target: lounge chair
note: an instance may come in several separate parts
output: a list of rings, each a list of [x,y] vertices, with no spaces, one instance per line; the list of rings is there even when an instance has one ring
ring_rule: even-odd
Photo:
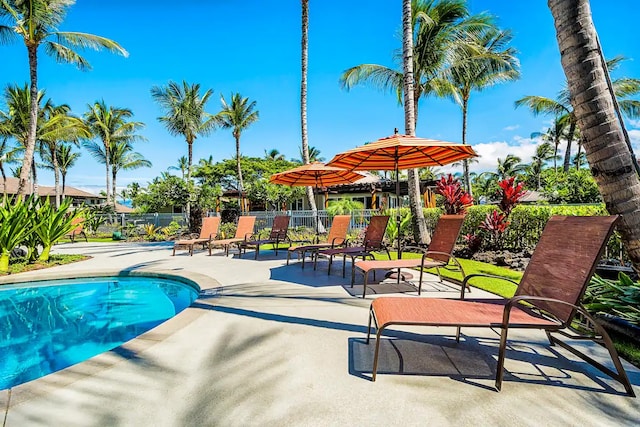
[[[221,218],[216,216],[217,217],[207,217],[203,218],[200,234],[198,238],[177,240],[174,242],[173,253],[172,255],[175,256],[176,250],[179,247],[187,247],[191,256],[193,256],[194,246],[198,244],[202,245],[203,250],[207,247],[210,242],[216,238],[220,224]]]
[[[252,240],[250,239],[240,243],[240,247],[245,253],[247,248],[255,247],[255,259],[258,259],[259,250],[260,246],[266,244],[272,244],[276,255],[277,255],[279,244],[283,242],[290,241],[288,235],[288,229],[290,218],[288,215],[277,215],[274,219],[272,228],[267,239]]]
[[[464,300],[465,286],[461,287],[460,299],[381,297],[374,300],[370,308],[368,342],[370,337],[372,319],[377,329],[372,378],[375,382],[379,353],[380,339],[386,328],[396,325],[449,326],[457,328],[455,341],[459,341],[461,327],[479,327],[492,328],[500,331],[500,340],[495,385],[498,392],[502,385],[508,332],[510,328],[543,329],[552,345],[557,344],[584,360],[621,383],[629,395],[635,396],[634,392],[611,340],[605,331],[580,304],[581,299],[617,220],[618,216],[592,217],[572,217],[554,216],[549,220],[513,298]],[[586,339],[598,342],[606,347],[615,367],[615,371],[597,362],[552,334],[559,334],[567,338]],[[589,334],[579,332],[572,328],[572,322],[579,312],[594,332]],[[473,274],[465,278],[463,285],[475,277],[487,275]],[[510,280],[499,277],[493,277],[499,280]]]
[[[441,282],[440,268],[447,267],[451,261],[457,269],[461,271],[464,279],[465,276],[462,267],[452,253],[464,221],[464,215],[442,215],[439,219],[435,229],[430,243],[427,249],[423,249],[418,247],[411,247],[405,248],[405,251],[417,251],[423,254],[420,258],[407,258],[392,260],[369,260],[357,261],[354,268],[363,272],[364,278],[363,298],[365,298],[368,281],[369,272],[373,270],[375,279],[375,269],[397,269],[397,280],[399,284],[401,276],[401,268],[419,268],[420,272],[419,275],[418,296],[421,292],[424,269],[436,268]],[[353,280],[351,285],[353,288]]]
[[[75,241],[76,236],[83,236],[85,240],[85,242],[88,242],[88,240],[85,232],[84,231],[83,224],[85,220],[86,219],[82,218],[79,217],[72,220],[72,224],[77,226],[67,235],[70,239],[73,244]]]
[[[390,260],[391,258],[389,252],[383,241],[389,219],[389,216],[372,216],[369,225],[367,226],[362,245],[349,247],[323,250],[318,251],[314,261],[314,268],[315,270],[318,256],[329,257],[328,274],[330,274],[334,256],[343,255],[343,263],[342,274],[345,278],[346,257],[350,257],[352,262],[352,284],[355,277],[355,260],[359,258],[365,259],[369,258],[374,259],[372,252],[385,250]]]
[[[346,245],[347,239],[347,234],[351,220],[351,215],[335,215],[333,219],[329,233],[326,242],[299,246],[292,246],[288,249],[287,258],[287,265],[288,265],[292,254],[296,254],[302,258],[302,267],[304,270],[306,253],[310,253],[314,259],[318,250],[327,249],[335,249]]]
[[[251,238],[253,234],[256,218],[255,216],[240,216],[238,220],[235,236],[232,238],[220,239],[209,242],[209,255],[212,255],[212,247],[223,247],[225,251],[225,255],[228,256],[230,247],[233,243],[239,245]],[[238,251],[241,251],[240,246]]]

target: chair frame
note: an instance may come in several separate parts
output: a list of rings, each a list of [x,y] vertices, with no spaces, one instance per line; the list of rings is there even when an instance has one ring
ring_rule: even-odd
[[[212,248],[218,246],[222,246],[225,252],[225,256],[229,256],[230,246],[235,243],[238,247],[239,254],[241,255],[241,245],[252,237],[256,218],[255,216],[239,216],[235,237],[226,239],[212,240],[209,244],[209,256],[212,256]],[[250,233],[244,231],[245,225],[247,229],[251,229]],[[249,224],[244,224],[246,222]]]
[[[342,276],[346,278],[346,258],[351,257],[351,283],[353,284],[355,280],[355,263],[356,259],[361,257],[364,261],[368,258],[375,259],[371,252],[385,250],[390,261],[391,256],[387,246],[384,243],[384,237],[390,216],[381,215],[371,216],[371,221],[368,226],[361,246],[351,246],[342,248],[323,250],[317,251],[314,261],[314,270],[316,270],[317,258],[321,255],[329,258],[328,270],[327,274],[330,275],[334,256],[339,255],[343,255]],[[377,226],[384,228],[379,236],[371,236],[368,234],[378,232]],[[376,226],[372,227],[374,221],[379,222]]]
[[[351,220],[351,215],[335,215],[333,219],[332,225],[328,235],[326,243],[320,243],[297,246],[292,246],[288,249],[287,256],[287,265],[289,265],[292,252],[298,253],[298,258],[302,257],[302,269],[305,269],[305,260],[307,252],[311,253],[311,258],[315,260],[318,251],[325,249],[334,249],[347,246],[348,244],[347,234]]]
[[[248,239],[238,245],[241,253],[246,253],[246,249],[249,247],[255,247],[255,252],[254,259],[257,260],[258,258],[260,246],[266,244],[273,244],[276,257],[279,249],[279,244],[288,241],[291,247],[291,241],[288,235],[288,230],[290,219],[290,215],[277,215],[274,219],[272,228],[267,239],[260,239],[256,240]]]
[[[597,262],[604,250],[618,217],[598,217],[606,218],[608,229],[598,237],[600,245],[598,255],[594,258],[589,270],[584,270],[586,278],[579,292],[569,295],[566,299],[576,298],[574,302],[541,295],[526,295],[521,293],[533,291],[552,293],[553,286],[541,286],[536,283],[537,277],[531,273],[534,278],[526,282],[528,267],[520,284],[502,277],[480,274],[473,274],[465,277],[461,290],[460,299],[446,300],[434,298],[402,298],[403,312],[413,311],[412,315],[390,314],[392,310],[391,306],[398,297],[382,297],[373,301],[370,307],[369,322],[366,343],[370,342],[372,321],[376,328],[376,342],[372,375],[373,382],[377,374],[380,340],[385,329],[394,325],[435,326],[456,326],[456,342],[459,342],[461,327],[484,327],[500,329],[500,340],[495,382],[496,391],[500,391],[502,387],[508,332],[510,328],[523,328],[544,330],[551,346],[557,344],[622,384],[629,396],[635,397],[634,391],[611,339],[605,330],[579,303],[594,272]],[[502,315],[491,321],[472,321],[467,318],[466,322],[437,320],[429,314],[429,307],[446,301],[459,312],[472,307],[466,304],[482,303],[486,308],[492,303],[498,311],[502,305]],[[464,300],[465,292],[469,282],[476,277],[489,277],[514,283],[518,286],[515,296],[507,300]],[[607,350],[615,368],[615,371],[601,364],[552,334],[558,334],[568,338],[580,340],[589,340],[602,344]],[[578,313],[586,319],[593,333],[587,334],[575,330],[572,326],[573,319]],[[552,217],[544,230],[549,227],[549,223],[580,217]],[[531,266],[536,255],[535,251],[529,266]],[[520,321],[511,320],[515,317],[519,317]],[[549,236],[556,231],[551,230]],[[547,240],[554,239],[548,236]],[[543,259],[546,254],[539,257]],[[376,310],[382,314],[377,315]]]
[[[71,241],[71,243],[75,243],[75,237],[81,235],[84,237],[86,243],[88,240],[86,233],[84,231],[84,218],[73,219],[72,223],[76,225],[74,228],[68,235]]]
[[[193,256],[194,250],[194,246],[197,244],[201,244],[204,251],[211,242],[217,236],[221,220],[221,218],[216,216],[211,217],[204,217],[202,220],[202,224],[200,234],[198,238],[190,239],[180,239],[175,241],[174,243],[172,256],[175,256],[176,249],[181,246],[187,246],[189,251],[190,256]],[[207,222],[214,224],[207,226]]]

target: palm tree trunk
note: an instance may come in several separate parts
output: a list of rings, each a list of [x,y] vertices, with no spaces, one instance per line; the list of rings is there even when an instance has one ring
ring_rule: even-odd
[[[240,147],[240,135],[234,134],[236,145],[236,158],[237,162],[238,184],[238,192],[240,200],[241,207],[241,211],[244,211],[244,205],[243,192],[244,188],[243,181],[241,166]]]
[[[403,67],[404,91],[405,134],[415,136],[415,127],[416,119],[414,89],[413,50],[412,17],[411,0],[403,0],[403,9],[402,13],[403,27]],[[417,169],[410,169],[408,172],[408,185],[409,201],[411,213],[411,222],[414,240],[417,243],[428,243],[428,238],[422,206],[422,200],[419,187],[419,175]],[[398,213],[397,218],[397,225],[400,226],[400,216]],[[401,256],[400,244],[398,244],[398,256]]]
[[[571,153],[572,144],[576,129],[576,122],[577,121],[573,120],[570,125],[570,126],[567,138],[567,148],[565,154],[563,166],[564,173],[568,173],[570,167]]]
[[[301,139],[303,162],[305,164],[310,164],[307,125],[307,86],[308,64],[308,26],[309,22],[308,15],[308,0],[301,0],[302,9],[301,14],[302,16],[301,61]],[[313,191],[313,187],[306,187],[306,195],[308,200],[309,206],[313,213],[314,229],[318,231],[317,208]]]
[[[36,165],[35,160],[31,162],[32,174],[32,179],[33,177],[32,184],[32,193],[36,196],[38,196],[39,191],[38,190],[37,169]]]
[[[117,169],[112,166],[112,187],[113,203],[114,211],[115,213],[116,203],[116,185]]]
[[[56,209],[59,209],[61,201],[59,182],[59,169],[56,149],[55,145],[51,151],[52,162],[54,171],[54,183],[55,203]]]
[[[66,178],[66,173],[64,172],[60,175],[62,175],[62,191],[61,193],[63,200],[65,196]]]
[[[38,107],[37,68],[37,45],[33,44],[27,45],[29,62],[30,82],[30,119],[28,132],[22,167],[19,178],[18,189],[17,191],[19,195],[25,195],[30,191],[27,185],[32,164],[34,160],[34,155],[36,138]]]
[[[634,170],[632,158],[625,141],[620,123],[617,119],[613,104],[613,98],[607,87],[605,72],[599,54],[596,31],[592,19],[588,0],[548,0],[548,4],[554,19],[563,67],[566,75],[577,124],[581,131],[583,139],[583,146],[590,166],[608,211],[612,214],[623,215],[617,229],[621,234],[623,243],[636,271],[640,266],[640,179]]]
[[[6,174],[1,161],[0,163],[0,172],[2,176],[3,180],[3,197],[6,198],[7,194],[7,179]]]
[[[462,143],[466,144],[467,121],[468,105],[468,98],[465,97],[462,102]],[[472,196],[472,191],[470,182],[469,169],[469,164],[467,159],[463,159],[463,175],[465,190]]]
[[[578,145],[578,149],[575,160],[576,166],[576,170],[579,170],[581,165],[581,161],[580,157],[582,153],[582,143],[580,140],[577,145]]]
[[[110,191],[111,187],[110,182],[110,141],[104,141],[105,154],[106,182],[106,204],[108,205],[110,202]]]

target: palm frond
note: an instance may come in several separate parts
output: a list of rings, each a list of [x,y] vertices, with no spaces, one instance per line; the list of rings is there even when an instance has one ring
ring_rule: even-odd
[[[54,58],[57,62],[73,64],[81,71],[86,71],[91,70],[91,66],[88,61],[76,52],[69,48],[61,44],[50,41],[44,43],[45,52]]]
[[[5,25],[0,25],[0,44],[8,44],[14,41],[17,37],[17,35],[13,28],[10,27]]]
[[[557,116],[566,114],[571,112],[564,105],[552,99],[540,96],[526,96],[514,102],[516,108],[524,106],[530,109],[534,115],[547,114],[555,115]]]
[[[640,118],[640,101],[636,100],[620,100],[619,105],[622,112],[625,116],[631,119],[636,119]]]
[[[103,37],[91,34],[76,32],[55,32],[59,44],[65,44],[86,49],[87,48],[95,50],[105,49],[113,53],[128,57],[129,53],[116,42],[110,39]]]

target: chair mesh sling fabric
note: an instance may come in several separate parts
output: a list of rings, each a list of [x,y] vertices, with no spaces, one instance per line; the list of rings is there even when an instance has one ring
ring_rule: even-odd
[[[214,240],[209,243],[209,255],[212,255],[212,248],[217,247],[224,247],[225,255],[228,256],[230,247],[233,243],[239,245],[251,238],[253,234],[256,218],[255,216],[240,216],[238,220],[235,236],[232,238]]]
[[[315,258],[318,250],[327,249],[335,249],[346,245],[347,239],[347,234],[351,220],[351,215],[336,215],[333,218],[330,230],[327,239],[326,243],[321,243],[297,246],[293,246],[288,249],[287,258],[287,265],[288,265],[292,254],[295,253],[299,255],[302,259],[302,269],[305,265],[305,257],[308,252]]]
[[[241,243],[240,247],[245,253],[247,248],[251,247],[255,247],[255,252],[254,259],[258,258],[260,246],[266,244],[272,244],[276,255],[277,255],[279,244],[289,240],[288,233],[288,229],[290,218],[290,216],[284,215],[279,215],[274,218],[273,225],[271,230],[267,239],[253,240],[249,239]]]
[[[220,217],[205,217],[203,219],[199,237],[195,239],[183,239],[175,241],[172,255],[175,256],[176,249],[179,247],[187,247],[191,256],[193,255],[194,247],[197,244],[201,244],[204,249],[217,235],[221,219]]]
[[[513,297],[505,300],[481,299],[472,300],[464,299],[465,287],[472,279],[483,275],[468,275],[463,282],[460,299],[381,297],[373,301],[370,308],[368,342],[373,321],[377,329],[373,369],[373,381],[376,376],[381,336],[385,329],[393,325],[456,326],[456,340],[460,340],[460,328],[485,327],[501,331],[495,385],[497,390],[501,389],[504,371],[508,330],[514,328],[543,329],[551,344],[561,346],[621,383],[629,395],[636,396],[611,340],[607,333],[580,304],[581,299],[617,220],[618,216],[598,217],[572,217],[554,216],[549,220]],[[558,338],[558,334],[569,339],[589,339],[602,344],[608,350],[614,369],[605,366]],[[572,329],[572,322],[578,313],[592,329],[592,334]]]

